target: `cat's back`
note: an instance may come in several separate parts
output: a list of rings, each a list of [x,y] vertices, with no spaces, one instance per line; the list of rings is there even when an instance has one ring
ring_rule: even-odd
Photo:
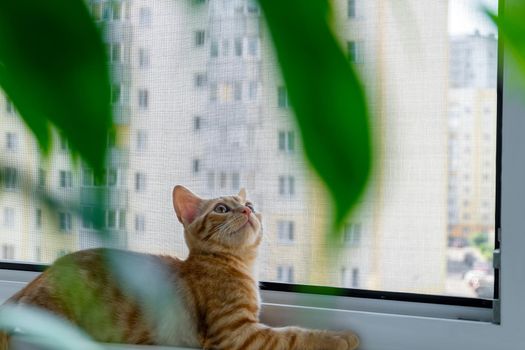
[[[147,319],[145,310],[146,306],[134,297],[122,286],[122,282],[108,266],[109,256],[139,259],[139,262],[154,262],[166,271],[175,285],[182,308],[187,309],[184,297],[185,283],[179,278],[180,260],[172,257],[137,253],[101,248],[79,251],[61,258],[18,293],[12,296],[6,303],[25,304],[46,309],[75,323],[98,341],[140,344],[152,344],[159,343],[159,336],[154,329],[159,325],[153,325]],[[196,338],[191,335],[192,329],[183,330],[188,341],[194,343]],[[160,339],[161,343],[178,342],[174,333],[172,339]],[[143,276],[135,276],[139,281]],[[145,286],[149,289],[157,286]]]

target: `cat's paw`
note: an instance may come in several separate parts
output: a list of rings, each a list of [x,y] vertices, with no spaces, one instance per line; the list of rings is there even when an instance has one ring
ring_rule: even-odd
[[[351,331],[343,331],[339,332],[336,332],[336,336],[342,340],[341,344],[338,348],[338,349],[345,350],[352,350],[356,349],[359,345],[359,339],[355,333]]]

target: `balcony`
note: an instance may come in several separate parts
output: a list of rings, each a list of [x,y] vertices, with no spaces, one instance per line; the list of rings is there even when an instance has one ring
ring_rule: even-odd
[[[113,109],[114,123],[117,125],[126,125],[130,123],[130,119],[131,109],[129,105],[127,104],[115,104],[113,105]]]
[[[81,205],[86,206],[95,206],[98,204],[97,200],[103,195],[102,199],[105,207],[110,208],[126,208],[128,205],[128,190],[120,188],[88,187],[82,187],[80,190],[80,197]],[[107,189],[107,191],[103,190]]]

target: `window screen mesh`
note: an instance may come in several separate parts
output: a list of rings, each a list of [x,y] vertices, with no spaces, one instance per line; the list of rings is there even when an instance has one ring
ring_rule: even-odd
[[[255,1],[237,0],[181,1],[166,0],[86,1],[104,33],[112,75],[112,99],[116,124],[107,141],[111,148],[105,177],[96,180],[89,168],[70,164],[67,142],[55,134],[55,147],[49,159],[41,159],[35,142],[7,97],[0,99],[2,194],[0,201],[0,259],[49,263],[65,253],[100,245],[88,219],[97,189],[107,187],[111,196],[104,214],[105,227],[118,237],[120,246],[134,251],[187,255],[181,228],[171,206],[171,189],[181,183],[203,197],[234,194],[243,186],[264,218],[264,240],[260,254],[259,274],[260,280],[354,288],[492,298],[493,276],[490,266],[495,217],[497,31],[477,12],[477,1],[458,0],[449,2],[431,0],[385,1],[333,0],[334,26],[349,62],[356,67],[365,84],[372,114],[372,131],[376,139],[375,171],[365,198],[344,227],[338,255],[327,257],[323,241],[331,211],[325,190],[303,159],[301,141],[260,8]],[[20,189],[20,179],[25,176],[63,200],[80,200],[83,216],[66,208],[51,210]]]

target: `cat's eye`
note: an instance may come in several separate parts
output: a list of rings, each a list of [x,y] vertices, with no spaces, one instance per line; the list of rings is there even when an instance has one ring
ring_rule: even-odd
[[[252,212],[253,213],[255,213],[255,209],[253,204],[251,203],[246,203],[245,206],[249,208]]]
[[[218,213],[226,213],[230,211],[230,208],[224,204],[219,204],[215,206],[214,211]]]

